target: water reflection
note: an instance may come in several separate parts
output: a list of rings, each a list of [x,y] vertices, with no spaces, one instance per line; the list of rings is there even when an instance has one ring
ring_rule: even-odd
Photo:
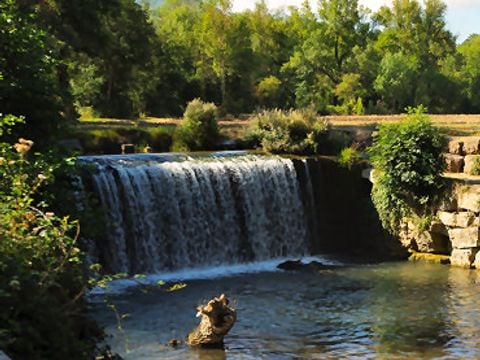
[[[185,290],[174,293],[151,292],[145,295],[139,291],[114,297],[120,311],[132,314],[125,321],[124,327],[131,351],[126,354],[122,349],[121,337],[116,333],[114,316],[99,305],[97,309],[98,318],[112,335],[111,345],[127,359],[203,359],[207,360],[240,359],[319,359],[350,358],[373,359],[420,358],[425,359],[478,358],[480,354],[480,298],[478,294],[480,280],[478,272],[437,265],[403,263],[360,266],[313,274],[270,273],[254,274],[214,280],[192,281]],[[227,338],[225,351],[192,349],[185,346],[175,349],[165,346],[171,336],[183,337],[196,325],[194,307],[203,300],[222,292],[237,300],[238,321]]]
[[[369,313],[372,318],[372,331],[375,344],[375,350],[378,354],[405,356],[409,354],[422,354],[422,357],[439,357],[444,355],[443,346],[451,340],[451,336],[447,331],[450,327],[448,316],[445,311],[446,303],[450,297],[450,288],[448,284],[448,272],[441,268],[430,271],[429,265],[421,264],[410,264],[408,266],[380,269],[375,272],[376,276],[373,280],[375,286],[369,295]]]

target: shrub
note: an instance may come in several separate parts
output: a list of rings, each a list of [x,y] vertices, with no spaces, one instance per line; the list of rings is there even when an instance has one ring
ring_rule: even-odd
[[[255,116],[249,129],[246,134],[245,139],[250,146],[259,147],[268,152],[275,153],[308,154],[314,154],[318,153],[320,149],[320,145],[324,142],[328,127],[328,122],[319,119],[316,113],[310,110],[296,110],[284,111],[276,109],[275,110],[263,111]]]
[[[173,140],[172,136],[170,132],[164,128],[155,128],[149,132],[149,139],[148,144],[152,147],[155,152],[168,152],[172,146]]]
[[[349,169],[350,169],[361,162],[363,158],[362,157],[361,153],[354,147],[356,146],[352,146],[345,148],[340,152],[338,160],[341,166],[345,167]]]
[[[369,151],[372,163],[377,172],[376,180],[372,193],[372,198],[384,227],[393,233],[397,233],[398,226],[401,219],[406,215],[428,216],[433,209],[433,205],[438,198],[444,185],[441,175],[445,168],[445,162],[442,156],[442,150],[445,139],[440,129],[432,125],[423,106],[413,109],[409,108],[407,118],[399,123],[380,125],[379,130]]]
[[[188,104],[184,114],[183,119],[175,134],[175,148],[179,150],[209,150],[214,149],[219,139],[219,132],[217,118],[217,107],[212,103],[205,103],[199,99],[194,99]]]
[[[0,237],[0,348],[13,358],[24,359],[84,359],[91,358],[101,333],[94,323],[87,318],[87,306],[83,295],[87,284],[81,264],[81,254],[76,244],[79,228],[76,222],[70,221],[68,217],[60,217],[49,211],[46,204],[42,200],[45,196],[40,192],[51,179],[57,166],[44,160],[40,154],[31,154],[30,149],[33,145],[32,141],[21,139],[13,146],[0,142]],[[0,117],[0,136],[2,133],[2,122]]]
[[[98,129],[82,131],[78,132],[76,136],[80,139],[83,148],[86,153],[93,154],[118,154],[121,150],[121,144],[128,143],[136,144],[139,149],[141,145],[147,145],[152,148],[154,152],[165,152],[169,151],[173,141],[171,130],[164,127],[156,128],[124,128]]]

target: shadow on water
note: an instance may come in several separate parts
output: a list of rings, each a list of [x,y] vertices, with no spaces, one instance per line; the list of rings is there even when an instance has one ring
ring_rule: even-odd
[[[95,303],[97,317],[111,335],[110,345],[127,359],[264,359],[386,358],[476,358],[480,352],[480,345],[477,341],[480,334],[480,298],[477,294],[479,278],[476,272],[439,265],[403,263],[385,264],[349,267],[319,272],[314,274],[277,272],[250,274],[215,279],[190,281],[184,290],[170,293],[155,290],[145,293],[135,289],[111,298],[121,313],[129,313],[123,324],[124,338],[118,334],[114,317],[99,301]],[[192,349],[183,345],[175,349],[166,345],[171,338],[183,338],[196,325],[195,306],[212,296],[225,293],[236,301],[238,321],[226,339],[226,351],[216,350]],[[129,351],[125,353],[123,341],[128,338]]]

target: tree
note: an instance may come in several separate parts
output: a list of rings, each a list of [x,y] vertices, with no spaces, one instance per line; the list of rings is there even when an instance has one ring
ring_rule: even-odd
[[[260,104],[268,108],[276,108],[280,106],[279,102],[280,94],[280,90],[282,83],[277,77],[273,76],[268,76],[259,82],[256,90],[259,101]]]
[[[6,0],[0,3],[0,56],[0,112],[27,117],[27,122],[14,130],[16,135],[28,133],[29,137],[39,144],[45,144],[49,142],[49,138],[57,132],[60,126],[62,118],[60,113],[63,105],[63,99],[57,81],[55,69],[57,62],[55,54],[50,51],[47,44],[50,40],[47,34],[36,25],[36,15],[22,8],[13,0]]]
[[[342,103],[343,106],[347,108],[347,113],[352,113],[355,106],[359,99],[361,103],[361,99],[365,92],[362,85],[360,81],[361,77],[359,74],[353,73],[348,73],[343,75],[341,81],[335,88],[334,93]]]
[[[220,103],[223,105],[226,99],[226,91],[227,77],[231,71],[230,55],[233,50],[229,41],[229,37],[232,30],[231,2],[228,0],[208,0],[202,4],[201,18],[196,31],[198,37],[200,54],[200,58],[198,62],[198,71],[200,71],[200,78],[205,80],[213,76],[218,80],[220,87]]]
[[[180,116],[184,111],[187,102],[202,95],[200,82],[197,76],[196,65],[200,49],[194,32],[200,17],[200,7],[197,1],[175,0],[168,0],[152,12],[152,21],[158,38],[156,42],[154,75],[156,79],[155,88],[147,95],[148,101],[147,107],[153,114]]]
[[[460,77],[466,81],[466,94],[469,100],[471,108],[470,110],[474,112],[480,112],[480,96],[479,98],[480,90],[480,35],[476,34],[477,35],[472,35],[457,48],[462,58],[463,63],[460,70]]]
[[[408,67],[415,68],[417,75],[414,82],[415,99],[409,105],[422,103],[434,111],[449,111],[450,109],[441,104],[448,104],[450,94],[439,92],[430,83],[432,79],[442,82],[441,67],[444,60],[455,52],[455,37],[447,30],[445,17],[446,5],[442,0],[425,0],[423,9],[418,0],[394,0],[391,7],[383,6],[374,16],[375,21],[385,29],[378,36],[376,48],[379,52],[394,54],[401,53],[409,63]],[[389,109],[395,111],[399,109]]]
[[[297,98],[298,104],[305,104],[305,100],[301,97],[313,92],[319,94],[323,92],[322,100],[323,106],[316,106],[319,110],[327,104],[337,105],[338,99],[333,90],[342,80],[342,76],[350,71],[349,67],[354,59],[354,47],[365,47],[370,33],[370,27],[365,18],[364,9],[360,7],[357,0],[352,1],[344,0],[320,0],[319,5],[319,23],[292,58],[290,65],[295,69],[297,77]]]
[[[374,87],[383,100],[393,112],[397,112],[403,109],[408,105],[413,103],[414,95],[414,82],[416,71],[416,66],[401,53],[394,53],[396,54],[387,53],[381,61],[379,73],[374,83]]]

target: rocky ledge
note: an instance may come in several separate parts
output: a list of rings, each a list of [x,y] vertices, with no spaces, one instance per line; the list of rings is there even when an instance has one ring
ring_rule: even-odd
[[[431,222],[427,230],[420,230],[411,219],[404,219],[400,233],[400,240],[403,246],[412,251],[421,253],[447,255],[450,257],[450,263],[456,266],[480,269],[480,178],[465,176],[461,177],[455,176],[450,178],[452,182],[452,187],[448,199],[443,202],[437,211],[435,219]]]

